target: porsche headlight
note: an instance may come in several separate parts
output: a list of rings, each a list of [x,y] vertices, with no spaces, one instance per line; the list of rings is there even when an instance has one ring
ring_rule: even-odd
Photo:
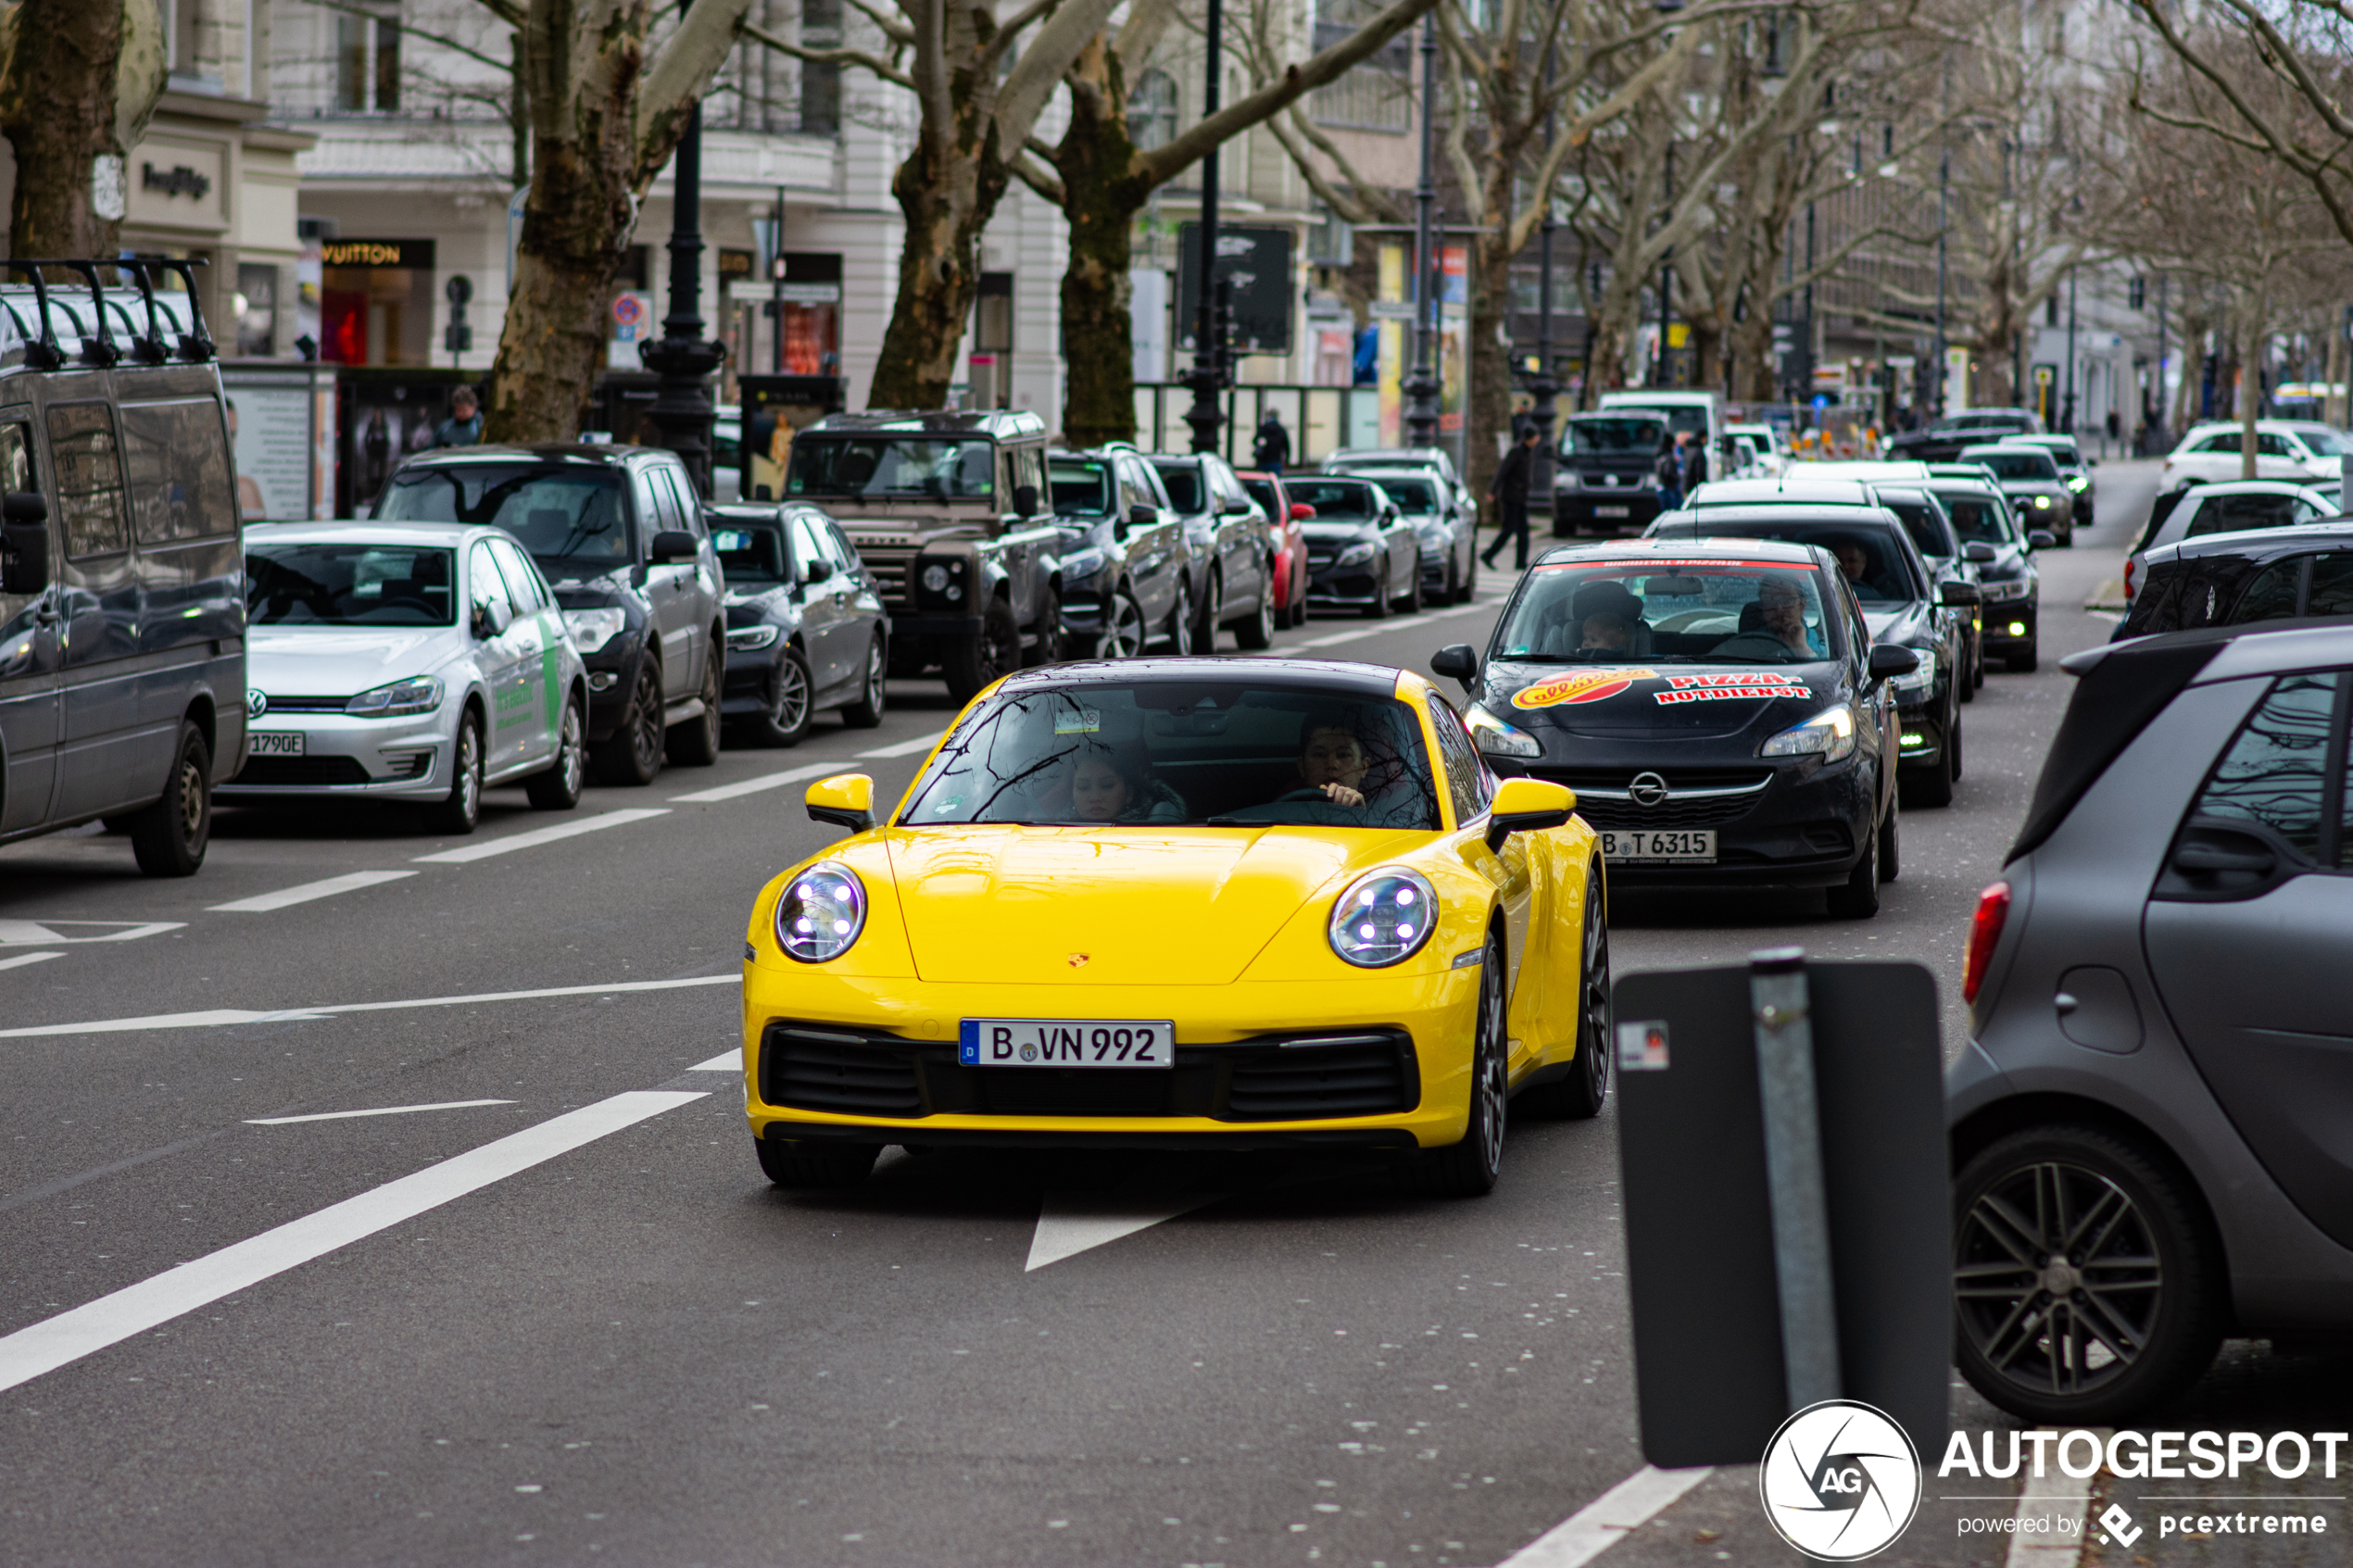
[[[797,876],[777,900],[774,925],[779,945],[786,956],[806,963],[821,963],[841,956],[856,942],[866,918],[867,899],[863,884],[852,870],[837,862],[826,861],[809,868]]]
[[[1466,727],[1478,750],[1486,755],[1522,759],[1537,759],[1542,756],[1541,743],[1533,736],[1498,717],[1481,704],[1474,703],[1465,716]]]
[[[1370,561],[1376,553],[1377,546],[1371,542],[1363,542],[1350,546],[1340,554],[1335,564],[1340,566],[1350,566]]]
[[[425,676],[392,683],[358,695],[349,700],[345,710],[348,715],[363,717],[391,717],[432,712],[439,704],[443,694],[442,683],[436,677]]]
[[[1826,760],[1836,760],[1850,755],[1856,747],[1856,727],[1850,709],[1844,704],[1826,709],[1814,716],[1767,739],[1759,755],[1769,757],[1818,754]]]
[[[625,623],[624,612],[616,607],[562,610],[563,620],[576,647],[584,656],[596,653],[623,630]]]
[[[1437,918],[1437,899],[1432,884],[1416,872],[1392,867],[1367,874],[1345,890],[1335,903],[1329,925],[1329,942],[1335,953],[1350,964],[1366,968],[1387,967],[1403,961],[1427,943]]]

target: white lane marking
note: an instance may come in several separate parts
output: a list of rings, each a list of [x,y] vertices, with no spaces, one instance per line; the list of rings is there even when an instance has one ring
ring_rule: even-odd
[[[840,771],[845,765],[839,762],[824,762],[797,768],[688,794],[669,797],[673,804],[687,803],[694,804],[719,802]]]
[[[1030,1272],[1139,1232],[1222,1198],[1225,1193],[1182,1194],[1153,1198],[1127,1194],[1050,1193],[1045,1195],[1025,1270]]]
[[[379,1002],[314,1006],[263,1011],[226,1010],[135,1017],[0,1030],[0,1038],[22,1038],[316,1020],[346,1013],[394,1010],[573,996],[601,996],[740,984],[740,974],[569,986]]]
[[[38,952],[0,960],[0,970],[22,967],[66,956],[60,952]]]
[[[270,1230],[0,1338],[0,1391],[12,1387],[629,1126],[708,1096],[700,1091],[629,1091],[539,1123]]]
[[[266,912],[344,893],[415,876],[412,871],[369,871],[333,877],[208,908],[214,912]]]
[[[1712,1467],[1663,1470],[1647,1465],[1499,1564],[1497,1568],[1580,1568],[1671,1505],[1713,1473]]]
[[[324,1121],[404,1114],[446,1110],[516,1104],[515,1100],[493,1098],[384,1108],[260,1119],[245,1119],[246,1124],[264,1125],[279,1125]]]
[[[1415,625],[1478,612],[1493,608],[1490,602],[1482,600],[1444,609],[1426,612],[1416,619],[1397,621],[1371,622],[1362,627],[1307,640],[1291,646],[1297,647],[1310,648],[1337,646],[1394,632],[1411,629]]]
[[[733,1049],[690,1067],[688,1072],[738,1072],[744,1067],[741,1048]]]
[[[169,931],[182,929],[185,922],[136,922],[59,920],[38,922],[17,919],[0,919],[0,945],[83,944],[133,940]],[[66,934],[67,930],[99,929],[104,935],[77,935]]]
[[[416,863],[468,863],[515,850],[530,848],[587,834],[668,814],[667,808],[622,809],[551,827],[535,830],[458,848],[414,858]]]
[[[2070,1476],[2056,1465],[2043,1475],[2027,1479],[2015,1510],[2019,1526],[2010,1538],[2005,1568],[2074,1568],[2088,1547],[2085,1524],[2092,1476]],[[2089,1427],[2104,1446],[2110,1430]],[[2057,1436],[2060,1429],[2045,1428]]]
[[[946,734],[945,730],[929,735],[908,741],[862,751],[856,755],[862,759],[887,759],[929,752]]]

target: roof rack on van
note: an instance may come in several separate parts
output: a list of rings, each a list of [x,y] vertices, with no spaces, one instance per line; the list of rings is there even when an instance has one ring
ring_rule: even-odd
[[[193,269],[208,264],[204,258],[105,257],[101,258],[10,258],[6,270],[27,275],[33,292],[37,330],[28,328],[14,306],[0,297],[0,309],[21,340],[25,363],[34,370],[63,370],[71,358],[58,339],[53,307],[67,320],[80,342],[78,358],[83,364],[102,368],[119,363],[123,352],[107,322],[110,311],[126,332],[132,358],[141,364],[157,366],[170,362],[175,350],[183,361],[203,362],[216,358],[217,346],[205,327]],[[78,313],[63,301],[53,301],[41,268],[66,268],[86,279],[92,296],[92,324],[85,328]],[[109,300],[97,274],[102,266],[132,278],[145,308],[145,331],[131,319],[123,300]],[[159,302],[147,270],[152,267],[171,270],[182,280],[187,322],[182,332],[171,307]],[[177,342],[168,346],[163,337],[168,324]],[[0,352],[8,345],[0,332]]]

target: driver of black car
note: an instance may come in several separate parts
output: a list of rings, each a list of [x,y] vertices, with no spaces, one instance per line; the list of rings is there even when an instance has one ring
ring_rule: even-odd
[[[1741,609],[1740,629],[1710,650],[1711,659],[1816,659],[1823,656],[1814,646],[1804,619],[1805,599],[1796,584],[1780,576],[1767,576],[1759,580],[1757,597]]]
[[[1578,590],[1565,614],[1549,618],[1532,653],[1549,657],[1616,657],[1650,652],[1650,629],[1643,618],[1643,601],[1619,580],[1604,580],[1586,583]]]
[[[1858,599],[1866,601],[1887,601],[1904,596],[1888,589],[1883,572],[1873,572],[1875,552],[1862,541],[1850,537],[1840,537],[1830,547]]]

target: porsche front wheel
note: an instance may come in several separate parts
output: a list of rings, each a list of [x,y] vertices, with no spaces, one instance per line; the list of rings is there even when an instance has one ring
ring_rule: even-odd
[[[1423,1185],[1435,1196],[1477,1198],[1491,1191],[1499,1178],[1505,1131],[1508,1093],[1505,979],[1503,946],[1491,934],[1481,955],[1479,993],[1473,1041],[1468,1110],[1463,1139],[1454,1145],[1424,1152],[1420,1159]]]
[[[1606,1098],[1613,1041],[1610,964],[1606,922],[1603,908],[1601,866],[1596,862],[1590,870],[1580,951],[1580,974],[1576,1047],[1567,1075],[1523,1090],[1516,1103],[1521,1110],[1537,1116],[1581,1120],[1598,1115]]]

